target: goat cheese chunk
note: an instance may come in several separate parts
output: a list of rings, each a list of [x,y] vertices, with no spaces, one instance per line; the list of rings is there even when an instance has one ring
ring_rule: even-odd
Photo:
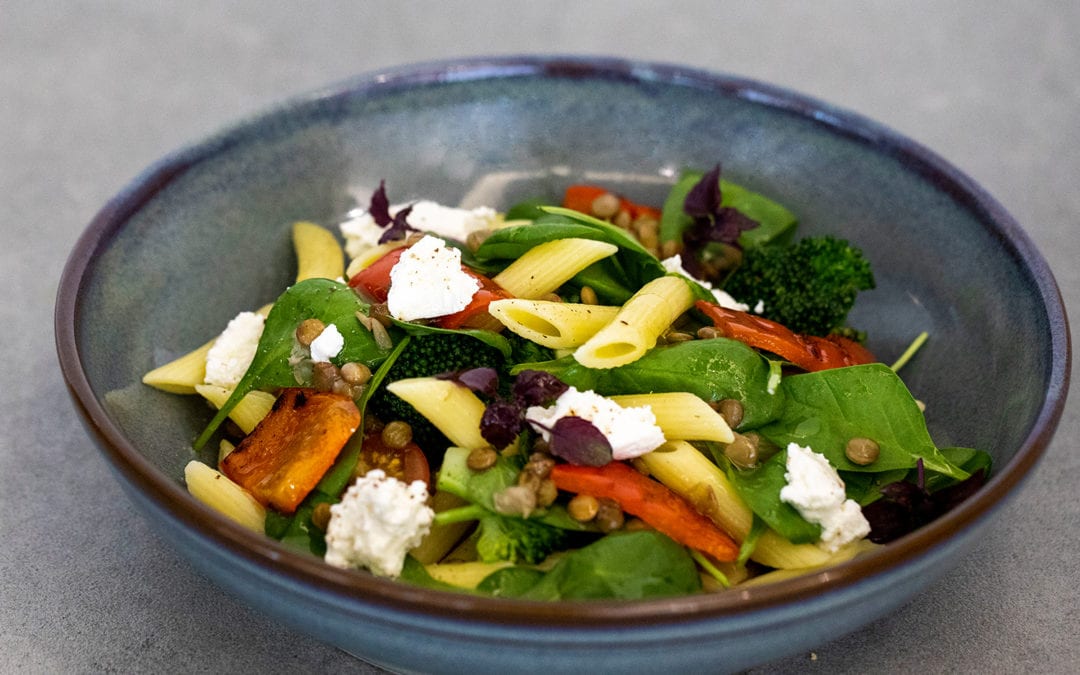
[[[440,317],[464,310],[480,287],[480,283],[461,269],[461,252],[439,238],[428,235],[406,250],[390,272],[390,286],[387,299],[387,305],[390,316],[403,321]]]
[[[429,532],[434,518],[434,512],[427,504],[427,488],[421,480],[407,484],[376,469],[359,478],[345,493],[339,503],[330,507],[331,516],[326,533],[327,550],[324,558],[327,563],[340,568],[365,568],[378,576],[395,577],[400,575],[407,552],[419,544]]]
[[[724,308],[746,312],[750,311],[750,305],[739,302],[729,294],[721,289],[714,288],[710,282],[693,277],[683,266],[680,253],[660,261],[666,271],[694,281],[711,291],[716,300],[717,304]],[[755,312],[760,313],[756,307]]]
[[[335,324],[331,323],[326,326],[320,333],[310,344],[310,354],[313,362],[328,362],[339,354],[344,347],[344,338]]]
[[[265,319],[261,314],[253,312],[242,312],[230,321],[223,332],[217,338],[207,354],[204,383],[230,389],[235,387],[246,372],[254,358],[264,327]]]
[[[487,206],[468,209],[444,206],[429,200],[414,202],[407,218],[408,224],[417,230],[464,242],[471,232],[494,228],[499,221],[498,212]],[[366,250],[377,245],[385,229],[377,225],[371,215],[364,209],[355,209],[349,213],[348,219],[338,226],[345,240],[345,249],[351,259],[359,256]],[[410,204],[392,205],[389,210],[392,216]]]
[[[829,463],[825,456],[797,443],[790,443],[787,448],[785,479],[788,483],[780,491],[780,501],[790,504],[808,521],[821,525],[823,529],[819,545],[831,552],[835,552],[844,545],[867,536],[870,532],[870,526],[857,502],[846,498],[845,486],[837,471]]]
[[[624,407],[609,398],[600,395],[591,390],[582,392],[571,386],[550,407],[532,406],[526,410],[526,419],[545,440],[551,439],[549,430],[561,417],[576,416],[588,420],[606,437],[611,446],[614,460],[626,460],[643,455],[657,448],[665,442],[663,432],[656,423],[655,415],[648,406]]]

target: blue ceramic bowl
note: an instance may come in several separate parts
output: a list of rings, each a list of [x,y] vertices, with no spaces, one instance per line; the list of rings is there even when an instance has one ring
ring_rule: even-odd
[[[670,66],[601,59],[495,58],[416,66],[367,75],[283,105],[161,160],[105,206],[78,242],[64,271],[55,314],[60,362],[76,405],[130,497],[170,543],[206,575],[264,612],[377,664],[404,671],[545,669],[554,671],[713,671],[738,669],[812,647],[888,613],[950,568],[1014,494],[1043,452],[1063,411],[1071,351],[1064,308],[1048,266],[1011,216],[977,185],[932,152],[868,120],[791,92],[736,78]],[[936,442],[984,448],[993,454],[997,472],[982,491],[935,523],[858,560],[789,581],[718,594],[649,601],[535,604],[435,592],[325,565],[232,524],[191,499],[180,481],[192,439],[208,419],[204,404],[139,385],[142,373],[214,336],[234,313],[270,302],[290,281],[294,266],[287,228],[298,218],[332,225],[384,178],[395,200],[426,196],[445,203],[505,205],[537,193],[556,197],[570,180],[598,180],[647,201],[658,201],[680,167],[708,167],[720,160],[728,178],[774,197],[800,214],[802,233],[837,233],[861,245],[874,265],[879,288],[863,296],[851,320],[871,334],[871,347],[887,362],[925,329],[933,339],[902,374],[924,402]]]

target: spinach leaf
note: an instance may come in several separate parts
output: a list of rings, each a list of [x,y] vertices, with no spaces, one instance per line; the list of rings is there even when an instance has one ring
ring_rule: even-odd
[[[692,594],[701,590],[701,582],[695,563],[685,548],[660,533],[653,531],[638,531],[612,534],[582,548],[567,553],[534,585],[521,594],[519,598],[533,600],[630,599],[638,599]],[[502,587],[504,593],[513,588],[509,583]]]
[[[297,381],[290,359],[295,345],[295,331],[298,324],[307,318],[318,318],[326,324],[334,324],[344,338],[345,346],[333,361],[337,366],[349,362],[361,362],[372,368],[385,359],[388,352],[377,345],[371,333],[359,323],[355,315],[359,311],[366,311],[367,306],[347,285],[326,279],[313,278],[302,281],[289,288],[277,300],[267,317],[262,335],[253,361],[229,398],[195,442],[194,448],[201,449],[235,406],[248,393],[255,389],[271,391],[279,388],[307,384]]]
[[[926,468],[957,480],[965,479],[969,473],[954,464],[936,448],[930,437],[923,414],[907,388],[894,371],[882,364],[870,364],[788,376],[779,385],[785,396],[785,406],[780,417],[757,430],[781,449],[794,442],[823,454],[837,470],[852,472],[876,472],[913,468],[921,457]],[[877,442],[880,448],[879,459],[863,467],[848,460],[845,454],[846,442],[853,437],[867,437]]]
[[[787,451],[779,451],[755,469],[743,471],[732,467],[728,472],[728,476],[734,487],[756,516],[766,523],[779,534],[795,543],[809,543],[819,541],[822,531],[821,526],[806,520],[794,507],[780,500],[780,491],[787,483],[785,478]]]
[[[719,183],[721,191],[721,205],[735,209],[744,215],[758,222],[758,227],[742,232],[738,240],[741,247],[747,249],[781,241],[793,231],[797,223],[797,217],[785,207],[774,201],[737,184],[721,179]],[[704,176],[704,172],[695,170],[685,170],[669,192],[662,209],[660,241],[681,240],[684,232],[694,220],[685,213],[683,206],[687,195],[696,183]]]
[[[401,321],[390,317],[393,324],[408,335],[457,334],[467,334],[488,345],[500,351],[504,357],[510,358],[512,350],[511,344],[507,338],[490,330],[470,329],[447,329],[431,325]]]
[[[756,351],[740,342],[723,338],[707,340],[694,340],[654,348],[633,363],[610,369],[593,369],[585,367],[569,356],[552,361],[517,365],[512,372],[529,369],[548,371],[567,384],[582,390],[591,389],[602,395],[688,391],[708,401],[716,401],[729,398],[739,400],[744,406],[744,417],[739,429],[750,429],[763,425],[779,417],[784,408],[784,395],[781,387],[773,395],[768,392],[770,372],[769,362]]]
[[[436,590],[470,594],[474,593],[469,589],[453,585],[438,580],[431,576],[423,564],[410,555],[407,554],[399,579],[410,584]]]

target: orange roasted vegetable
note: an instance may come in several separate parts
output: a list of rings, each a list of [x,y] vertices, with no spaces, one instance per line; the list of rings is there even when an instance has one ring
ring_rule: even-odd
[[[289,388],[282,391],[269,414],[256,427],[222,462],[223,473],[252,493],[259,502],[285,513],[292,513],[330,468],[343,447],[361,424],[360,411],[351,398],[333,393],[301,388]]]

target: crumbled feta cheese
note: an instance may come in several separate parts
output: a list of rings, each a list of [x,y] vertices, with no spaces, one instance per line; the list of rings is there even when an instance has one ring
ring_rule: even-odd
[[[407,484],[376,469],[359,478],[344,494],[340,503],[331,506],[331,516],[327,529],[325,562],[335,566],[345,568],[366,568],[376,575],[394,577],[400,575],[407,552],[419,544],[430,530],[435,513],[427,504],[427,490],[422,480]]]
[[[230,321],[224,331],[220,334],[207,354],[204,383],[230,389],[236,386],[247,370],[254,358],[265,321],[263,315],[253,312],[242,312]]]
[[[612,400],[590,390],[582,392],[570,386],[550,407],[532,406],[526,410],[526,420],[543,426],[533,426],[546,441],[551,434],[542,427],[551,428],[559,418],[570,416],[578,416],[591,422],[607,439],[612,447],[614,460],[625,460],[644,455],[666,442],[662,430],[657,426],[655,416],[649,406],[633,407],[622,407]]]
[[[462,310],[471,302],[473,296],[480,288],[479,282],[461,269],[461,252],[438,238],[428,235],[406,250],[391,270],[387,305],[390,315],[400,320],[407,321],[445,316]]]
[[[407,218],[408,224],[420,231],[433,233],[439,236],[464,242],[471,232],[495,227],[498,222],[498,213],[490,207],[478,207],[474,209],[464,209],[444,206],[428,199],[412,203],[412,209]],[[345,241],[346,251],[351,258],[355,258],[369,248],[376,246],[385,229],[378,226],[366,210],[359,209],[350,212],[348,219],[339,226]],[[390,214],[394,215],[409,204],[398,204],[390,207]]]
[[[724,308],[747,312],[751,309],[748,305],[737,301],[729,294],[721,289],[714,288],[710,282],[693,277],[683,266],[680,253],[660,261],[667,272],[676,274],[695,281],[711,291],[716,300],[717,304]]]
[[[344,338],[334,323],[329,323],[310,344],[310,353],[312,362],[328,362],[339,354],[344,346]]]
[[[846,499],[845,486],[837,471],[831,466],[825,456],[795,443],[790,443],[787,448],[785,479],[788,483],[780,491],[780,500],[792,505],[807,520],[823,527],[820,545],[830,552],[834,552],[847,543],[863,538],[869,534],[871,527],[854,500]]]
[[[753,308],[753,312],[760,315],[764,313],[765,309],[765,305],[763,300],[759,299]]]

